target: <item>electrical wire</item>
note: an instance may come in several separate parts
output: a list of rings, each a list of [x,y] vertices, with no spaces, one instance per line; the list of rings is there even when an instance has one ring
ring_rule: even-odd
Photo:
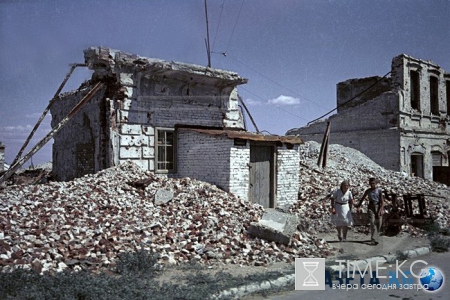
[[[227,55],[230,57],[240,63],[246,67],[250,69],[259,75],[263,77],[280,87],[303,99],[308,101],[316,105],[322,107],[320,108],[329,109],[325,107],[305,97],[300,95],[294,91],[282,85],[277,82],[266,76],[260,72],[259,72],[253,68],[247,65],[243,62],[232,56]]]
[[[391,73],[391,71],[389,71],[382,77],[373,84],[366,89],[361,92],[347,101],[337,106],[337,107],[323,115],[318,118],[314,119],[314,120],[307,123],[307,125],[308,125],[324,117],[346,104],[360,96],[372,88],[376,85],[383,79]]]
[[[283,111],[296,117],[305,121],[309,121],[308,120],[301,117],[295,114],[290,111],[288,111],[282,108],[278,105],[275,105],[277,108]],[[258,98],[264,101],[264,99],[256,94],[250,91],[242,86],[241,86],[238,88],[244,90]]]
[[[223,2],[221,6],[221,11],[219,17],[218,24],[216,30],[215,36],[214,38],[212,50],[214,50],[216,40],[218,33],[219,28],[220,26],[222,14],[223,13],[225,0],[223,0]]]
[[[226,56],[226,54],[230,45],[232,38],[234,34],[235,28],[236,30],[237,23],[239,19],[242,9],[244,2],[244,0],[242,0],[242,3],[237,17],[232,32],[227,46],[225,52],[223,52],[224,56]]]

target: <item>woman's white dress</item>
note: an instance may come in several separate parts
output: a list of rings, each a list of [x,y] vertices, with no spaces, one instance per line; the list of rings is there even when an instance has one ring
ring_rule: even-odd
[[[349,203],[353,198],[352,194],[349,189],[344,195],[340,189],[336,189],[333,193],[332,197],[333,197],[335,203],[335,207],[336,213],[331,215],[331,221],[334,225],[339,226],[353,226],[353,220],[350,208]]]

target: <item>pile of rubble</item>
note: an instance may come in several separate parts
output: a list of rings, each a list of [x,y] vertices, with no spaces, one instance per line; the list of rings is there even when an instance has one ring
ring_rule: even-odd
[[[252,222],[259,221],[265,211],[261,206],[244,201],[210,184],[189,178],[171,179],[143,171],[136,165],[128,163],[68,182],[48,182],[35,185],[17,182],[0,191],[0,268],[5,271],[18,267],[33,268],[39,272],[88,269],[95,271],[114,268],[122,253],[138,251],[142,249],[159,253],[161,263],[176,264],[195,261],[206,265],[231,264],[259,266],[279,262],[291,262],[297,257],[326,257],[334,250],[325,241],[317,237],[315,233],[335,231],[330,222],[330,206],[329,195],[344,179],[349,180],[353,194],[359,198],[367,187],[369,176],[378,178],[380,186],[389,193],[404,194],[424,194],[427,202],[427,217],[433,219],[443,228],[449,228],[450,187],[444,185],[384,169],[356,150],[338,145],[330,145],[326,170],[316,166],[321,144],[309,141],[300,147],[301,164],[298,201],[288,210],[298,216],[300,223],[288,246],[251,236],[248,230]],[[409,224],[403,224],[401,230],[414,234],[420,234],[421,230]],[[392,210],[392,206],[388,199],[386,211]]]
[[[425,194],[427,217],[433,220],[442,228],[448,228],[450,224],[449,216],[450,208],[450,187],[440,183],[430,181],[417,177],[412,177],[404,173],[396,172],[384,169],[360,152],[354,149],[335,144],[329,146],[327,165],[324,169],[317,166],[320,149],[320,144],[310,141],[300,146],[300,167],[299,200],[289,211],[299,214],[303,220],[301,224],[302,229],[319,232],[326,232],[334,228],[329,221],[330,217],[330,202],[328,197],[333,190],[339,187],[342,180],[349,180],[351,190],[356,199],[360,199],[368,185],[368,178],[373,177],[378,178],[379,186],[389,194],[396,194],[399,204],[398,208],[401,216],[403,212],[403,201],[402,196],[406,194]],[[405,232],[415,235],[420,235],[423,231],[407,223],[400,228]],[[390,213],[393,208],[391,201],[387,198],[386,205],[386,213]],[[419,210],[418,205],[415,201],[413,208],[416,214]]]
[[[33,268],[39,272],[63,270],[69,268],[74,270],[89,269],[94,271],[114,267],[122,253],[136,251],[142,249],[159,253],[161,262],[176,264],[191,261],[197,261],[206,265],[215,264],[263,265],[281,261],[291,262],[297,257],[323,257],[330,254],[330,247],[325,241],[309,233],[296,232],[289,246],[249,236],[247,230],[251,222],[258,221],[265,211],[261,206],[244,201],[210,184],[188,178],[170,179],[145,172],[131,162],[68,182],[52,182],[35,185],[12,185],[0,191],[0,265],[4,271],[17,267]]]

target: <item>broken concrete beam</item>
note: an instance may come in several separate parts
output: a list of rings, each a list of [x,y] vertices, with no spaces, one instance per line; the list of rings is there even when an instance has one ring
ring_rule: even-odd
[[[298,219],[296,215],[285,213],[272,209],[268,209],[264,214],[259,222],[252,222],[249,227],[248,231],[250,235],[262,238],[266,240],[278,242],[286,245],[290,244],[292,236],[296,230]]]

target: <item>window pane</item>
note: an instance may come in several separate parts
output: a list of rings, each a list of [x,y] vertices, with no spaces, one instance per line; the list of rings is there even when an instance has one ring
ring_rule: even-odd
[[[174,161],[175,157],[174,152],[174,132],[172,131],[158,130],[158,147],[157,168],[160,170],[174,170]]]

